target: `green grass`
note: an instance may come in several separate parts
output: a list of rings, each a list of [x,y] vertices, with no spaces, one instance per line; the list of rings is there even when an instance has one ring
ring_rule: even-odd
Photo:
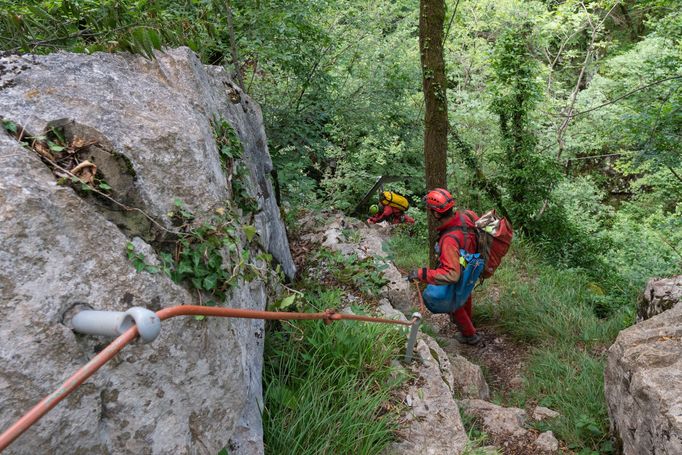
[[[619,331],[633,323],[633,305],[616,309],[608,318],[597,318],[598,308],[609,295],[605,284],[592,282],[584,272],[577,269],[560,269],[542,262],[541,253],[520,238],[514,245],[493,278],[476,290],[474,314],[476,321],[494,325],[517,341],[528,345],[531,354],[524,375],[524,389],[510,396],[504,404],[523,407],[527,402],[538,402],[559,412],[562,417],[537,425],[541,430],[551,430],[571,448],[582,454],[601,453],[613,453],[613,448],[608,438],[608,419],[603,389],[603,375],[605,364],[605,351],[615,339]],[[420,253],[425,257],[426,249],[407,236],[400,235],[390,240],[389,246],[393,257],[407,268],[415,267]]]
[[[506,256],[504,264],[481,292],[475,311],[478,318],[494,324],[517,340],[530,345],[531,355],[525,373],[525,387],[510,398],[510,404],[522,406],[528,401],[536,401],[559,412],[561,417],[538,426],[543,430],[551,430],[571,448],[583,453],[612,453],[613,448],[608,438],[608,418],[603,390],[603,376],[605,364],[604,352],[623,328],[632,323],[632,308],[622,308],[603,320],[595,315],[595,302],[604,296],[596,295],[594,289],[599,289],[584,272],[576,269],[557,269],[541,262],[539,253],[531,246],[517,241],[513,252]],[[498,295],[496,304],[491,297],[494,290]]]
[[[491,450],[481,448],[487,444],[489,439],[482,426],[482,422],[477,418],[467,413],[460,409],[460,415],[463,425],[467,432],[467,435],[469,440],[462,453],[462,455],[491,455]],[[498,454],[502,452],[494,452]]]
[[[383,246],[385,251],[388,255],[389,259],[393,261],[394,265],[400,269],[407,271],[426,266],[428,262],[426,242],[421,240],[417,237],[412,237],[401,233],[393,236],[386,241]],[[406,232],[404,229],[402,232]]]
[[[579,450],[597,450],[601,453],[612,453],[613,448],[608,438],[608,417],[604,398],[603,383],[604,361],[589,354],[565,345],[553,350],[539,349],[530,360],[526,375],[527,384],[524,390],[511,400],[521,404],[530,399],[539,399],[539,404],[560,412],[562,416],[550,422],[543,422],[538,425],[539,430],[551,430],[572,448]]]
[[[396,374],[389,361],[400,357],[405,340],[404,332],[390,326],[343,321],[327,325],[319,321],[298,321],[283,324],[279,330],[269,332],[266,338],[265,360],[263,376],[265,405],[263,419],[266,454],[375,454],[381,452],[393,438],[393,433],[398,427],[398,407],[391,403],[391,393],[406,379]],[[340,292],[336,290],[314,292],[307,305],[312,312],[317,308],[337,307],[340,302]]]

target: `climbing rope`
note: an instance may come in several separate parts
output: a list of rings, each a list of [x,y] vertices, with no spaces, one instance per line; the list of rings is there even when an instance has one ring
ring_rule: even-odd
[[[273,312],[242,309],[211,307],[190,305],[182,305],[163,309],[155,313],[161,321],[178,316],[206,316],[271,320],[323,320],[326,325],[339,320],[352,320],[376,323],[393,324],[413,327],[408,344],[408,354],[405,359],[411,359],[411,349],[414,344],[413,340],[416,336],[416,330],[420,316],[416,316],[410,321],[393,320],[352,314],[338,313],[330,309],[320,313]],[[78,387],[138,336],[138,326],[133,325],[94,357],[69,378],[58,388],[42,400],[10,427],[0,435],[0,452],[6,448],[17,438]]]

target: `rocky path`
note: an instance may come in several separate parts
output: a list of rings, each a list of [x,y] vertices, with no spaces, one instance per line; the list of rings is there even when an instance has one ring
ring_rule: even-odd
[[[416,361],[408,367],[416,379],[403,391],[402,398],[407,410],[403,418],[404,427],[398,435],[399,439],[387,452],[393,454],[412,453],[455,455],[468,453],[533,454],[559,453],[559,443],[551,432],[540,433],[529,428],[530,422],[558,416],[552,410],[539,407],[530,410],[501,407],[489,402],[491,395],[490,384],[498,395],[503,396],[522,385],[521,371],[528,352],[523,346],[516,345],[491,326],[478,328],[484,333],[485,345],[474,347],[462,345],[453,340],[454,328],[444,315],[425,315],[424,321],[429,327],[420,335],[415,354]],[[367,257],[384,258],[387,266],[382,272],[388,283],[383,290],[377,312],[385,316],[403,318],[414,310],[417,300],[414,287],[407,283],[399,270],[387,259],[382,244],[390,232],[390,227],[368,226],[358,220],[328,213],[323,224],[312,215],[301,220],[302,232],[301,241],[293,247],[307,250],[316,244],[349,255],[355,254],[361,260]],[[488,435],[494,446],[480,447],[473,452],[474,443],[469,440],[460,416],[460,408],[474,418]],[[484,365],[489,378],[484,377],[480,364]]]
[[[529,355],[528,347],[517,343],[499,331],[494,325],[477,324],[477,329],[484,339],[479,346],[470,346],[461,344],[454,339],[456,329],[444,315],[427,315],[427,323],[432,327],[438,341],[446,353],[450,356],[463,356],[476,365],[480,365],[485,372],[485,379],[490,387],[491,393],[504,397],[523,386],[522,373]]]

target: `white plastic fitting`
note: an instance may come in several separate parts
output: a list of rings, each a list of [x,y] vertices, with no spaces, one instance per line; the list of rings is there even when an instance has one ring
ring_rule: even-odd
[[[90,335],[116,337],[124,333],[135,324],[137,326],[140,338],[143,343],[148,343],[154,340],[160,332],[161,322],[157,315],[153,311],[140,307],[134,307],[124,312],[85,310],[78,313],[74,316],[71,322],[74,330],[78,332]]]

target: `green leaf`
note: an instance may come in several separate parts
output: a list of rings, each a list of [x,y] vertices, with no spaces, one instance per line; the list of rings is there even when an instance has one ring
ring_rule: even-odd
[[[158,31],[152,27],[141,26],[130,30],[130,34],[128,42],[130,50],[144,55],[150,59],[154,59],[153,50],[161,48],[161,37]]]
[[[208,266],[212,269],[219,269],[222,264],[222,256],[218,254],[212,254],[209,258],[208,262]]]
[[[111,190],[112,188],[111,186],[104,182],[100,182],[98,186],[100,189],[105,190]]]
[[[218,278],[216,274],[210,274],[203,279],[203,288],[208,291],[214,290],[217,284]]]
[[[207,317],[203,315],[196,315],[194,316],[195,320],[200,321],[204,320]]]
[[[282,300],[279,305],[278,305],[280,309],[284,310],[286,309],[295,303],[296,295],[291,295]]]
[[[185,262],[180,262],[178,265],[176,272],[180,275],[192,273],[192,271],[193,271],[191,266]]]
[[[4,129],[10,132],[15,133],[17,132],[17,127],[16,123],[7,120],[3,120],[3,125]]]
[[[204,277],[208,275],[209,274],[209,270],[204,267],[200,265],[194,268],[194,275],[197,277]]]
[[[257,232],[256,228],[254,226],[250,225],[246,225],[242,228],[246,236],[247,241],[251,242]]]
[[[60,152],[66,149],[65,148],[65,147],[59,145],[51,141],[47,141],[49,147],[51,151],[56,152]]]

